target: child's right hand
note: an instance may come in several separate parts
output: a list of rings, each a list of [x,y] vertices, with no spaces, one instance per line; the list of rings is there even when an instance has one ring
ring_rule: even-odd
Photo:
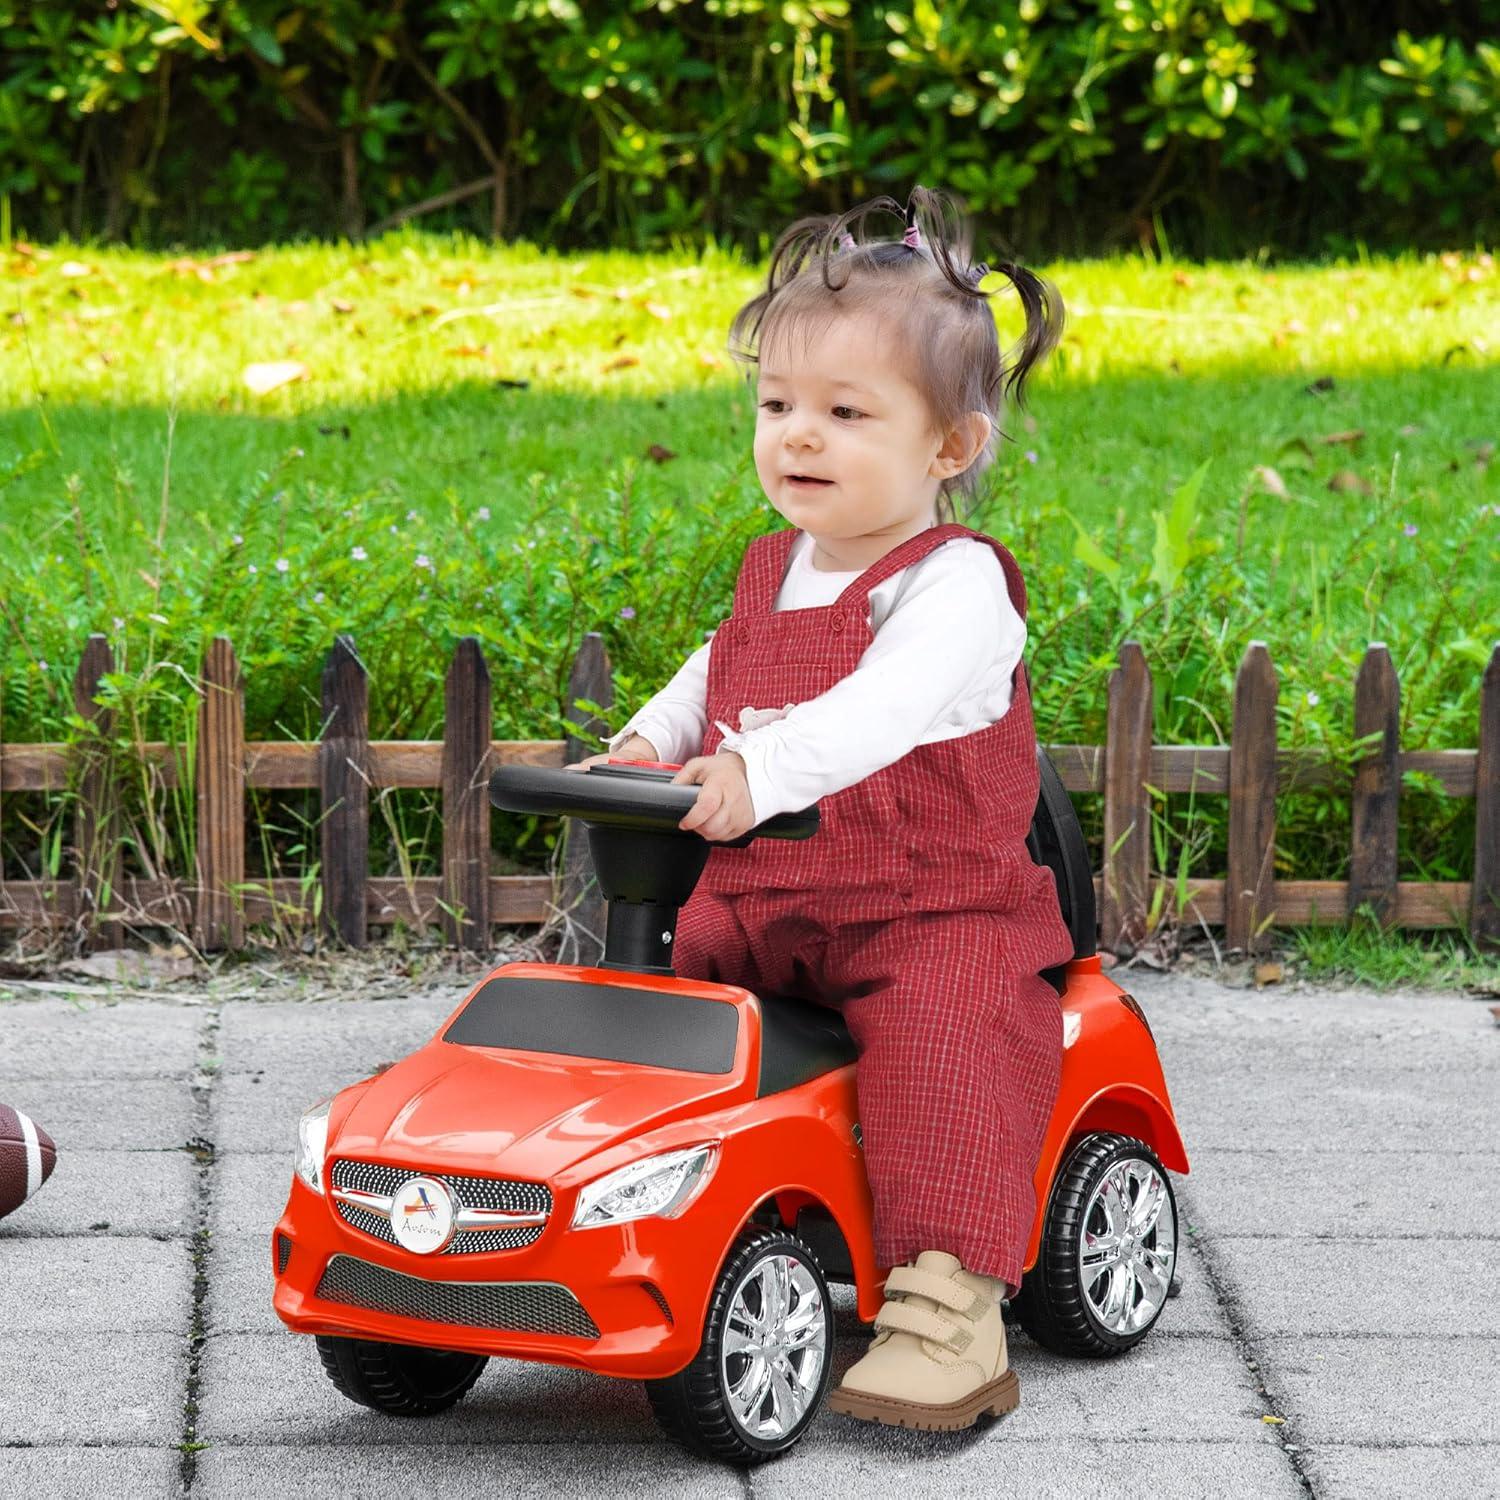
[[[588,757],[564,768],[573,771],[585,771],[592,765],[606,763],[611,760],[624,760],[642,762],[657,762],[660,758],[656,749],[647,739],[637,734],[622,742],[618,748]]]

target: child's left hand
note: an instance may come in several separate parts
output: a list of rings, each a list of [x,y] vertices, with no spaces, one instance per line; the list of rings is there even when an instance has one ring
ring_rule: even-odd
[[[755,826],[756,821],[743,760],[737,753],[721,751],[713,756],[700,756],[688,760],[673,778],[673,785],[700,785],[696,806],[678,823],[683,831],[697,831],[708,841],[732,841]]]

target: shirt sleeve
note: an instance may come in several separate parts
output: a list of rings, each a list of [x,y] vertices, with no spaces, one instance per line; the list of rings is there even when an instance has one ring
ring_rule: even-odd
[[[791,707],[782,717],[741,734],[727,734],[724,747],[742,756],[756,821],[802,807],[856,783],[900,759],[944,723],[961,718],[961,706],[981,693],[983,681],[996,671],[1008,679],[1023,653],[1027,628],[1009,598],[999,561],[988,546],[978,555],[947,557],[970,549],[950,547],[931,557],[948,565],[921,568],[852,672],[822,695]]]
[[[619,732],[606,740],[607,750],[613,751],[633,734],[640,734],[651,742],[662,762],[679,764],[700,753],[707,726],[706,691],[711,642],[706,642],[686,660],[666,686],[645,703]]]

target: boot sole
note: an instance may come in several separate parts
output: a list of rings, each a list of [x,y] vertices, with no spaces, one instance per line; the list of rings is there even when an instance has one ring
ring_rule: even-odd
[[[829,1395],[826,1404],[832,1411],[858,1419],[918,1430],[953,1431],[970,1428],[982,1414],[988,1413],[998,1417],[1017,1408],[1019,1404],[1019,1381],[1014,1371],[1007,1370],[1003,1375],[959,1401],[946,1404],[918,1403],[840,1387]]]

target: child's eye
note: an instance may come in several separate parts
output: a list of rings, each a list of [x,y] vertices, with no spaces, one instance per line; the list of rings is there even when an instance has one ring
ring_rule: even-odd
[[[845,414],[849,417],[858,418],[864,415],[856,409],[845,406],[838,406],[832,409],[835,415]],[[785,403],[775,398],[770,398],[759,403],[762,409],[767,409],[775,407],[783,407]]]
[[[836,407],[834,410],[835,414],[841,413],[847,413],[849,416],[857,418],[863,414],[855,409],[847,407]]]

